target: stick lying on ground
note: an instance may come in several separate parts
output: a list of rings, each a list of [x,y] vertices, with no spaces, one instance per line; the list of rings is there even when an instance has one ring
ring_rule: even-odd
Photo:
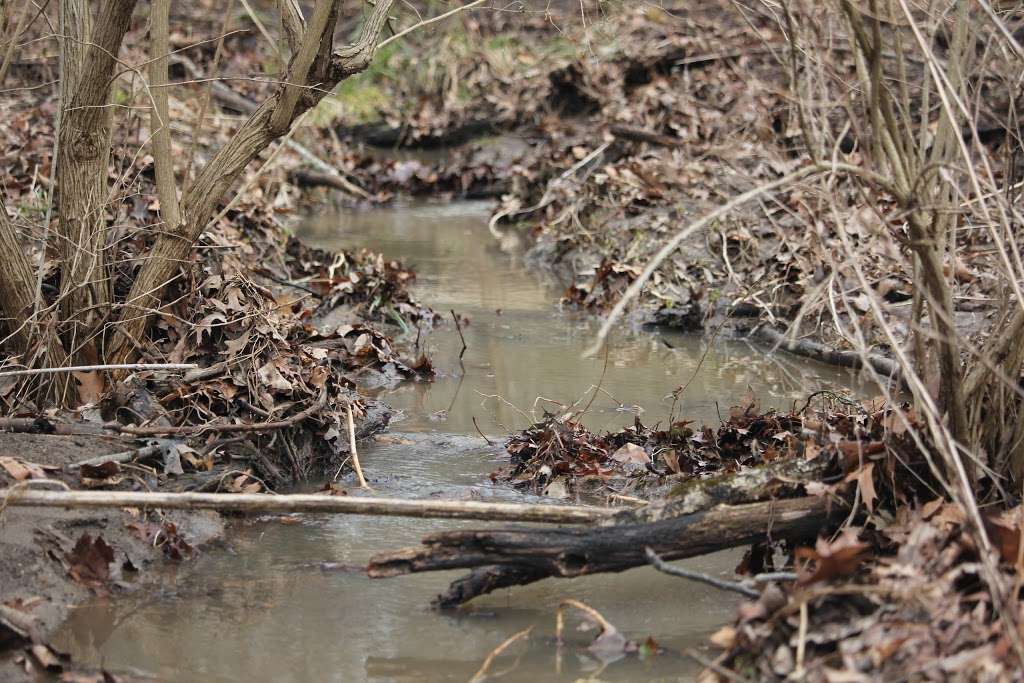
[[[88,508],[146,507],[167,509],[208,510],[256,514],[293,512],[488,520],[568,524],[593,523],[616,515],[617,509],[593,507],[464,501],[424,500],[306,494],[287,495],[97,491],[44,491],[0,489],[0,510],[10,506]]]

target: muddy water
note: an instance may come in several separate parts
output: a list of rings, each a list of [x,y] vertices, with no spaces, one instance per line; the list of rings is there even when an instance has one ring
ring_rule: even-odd
[[[229,550],[207,552],[183,581],[169,574],[161,592],[97,602],[74,611],[59,640],[78,658],[114,669],[135,669],[172,681],[467,681],[492,649],[516,631],[534,626],[530,640],[494,665],[507,681],[574,680],[590,677],[611,681],[687,680],[697,668],[678,652],[703,645],[707,634],[733,616],[736,602],[728,595],[642,568],[618,575],[547,581],[479,599],[453,615],[432,613],[428,601],[458,573],[438,573],[374,582],[354,569],[379,549],[414,544],[428,531],[468,525],[444,521],[382,518],[296,516],[239,523]],[[366,246],[412,263],[419,274],[416,293],[439,312],[453,308],[471,320],[462,330],[468,347],[460,362],[461,341],[453,324],[422,334],[421,340],[441,374],[435,383],[373,389],[399,410],[392,432],[364,449],[362,459],[375,488],[381,495],[520,500],[520,495],[491,485],[486,475],[502,462],[500,447],[488,445],[477,431],[499,435],[542,414],[588,398],[601,383],[585,419],[595,428],[610,428],[639,419],[651,423],[666,419],[672,407],[669,391],[688,384],[674,411],[688,419],[711,420],[750,389],[765,403],[785,407],[819,387],[850,385],[851,377],[830,368],[763,356],[740,342],[711,343],[687,335],[620,332],[606,361],[579,358],[594,329],[593,323],[556,308],[557,289],[523,271],[513,239],[499,243],[486,231],[486,205],[415,206],[318,218],[303,229],[303,237],[324,246]],[[555,605],[568,596],[595,606],[632,639],[652,637],[670,652],[653,658],[600,662],[584,649],[593,633],[572,632],[559,658],[552,640]],[[687,561],[687,567],[727,576],[739,557],[735,552]]]

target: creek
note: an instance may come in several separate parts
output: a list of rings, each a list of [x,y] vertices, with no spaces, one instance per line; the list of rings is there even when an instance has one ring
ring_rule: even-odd
[[[643,568],[619,574],[546,581],[486,596],[453,613],[432,612],[428,602],[459,573],[435,573],[371,581],[358,570],[375,551],[416,544],[427,532],[486,523],[377,517],[296,515],[236,522],[227,547],[208,550],[178,579],[170,566],[159,588],[94,601],[74,610],[54,641],[79,661],[123,671],[135,669],[168,681],[468,681],[496,645],[523,628],[535,627],[526,645],[516,645],[491,670],[511,668],[504,681],[575,680],[592,676],[609,681],[682,680],[701,668],[681,654],[686,648],[704,648],[707,635],[734,616],[737,601],[732,595]],[[543,415],[594,399],[583,420],[593,429],[614,429],[639,418],[647,425],[668,420],[673,388],[687,386],[673,410],[684,419],[713,423],[749,390],[766,406],[787,410],[814,390],[857,386],[851,373],[811,362],[762,353],[743,342],[663,331],[619,330],[606,359],[580,357],[597,328],[592,318],[558,308],[559,288],[526,270],[514,235],[497,241],[487,229],[488,205],[481,202],[440,205],[412,205],[312,217],[298,233],[314,246],[373,249],[411,265],[417,272],[415,295],[447,318],[445,324],[422,332],[421,342],[438,372],[437,380],[365,389],[397,409],[389,432],[360,448],[362,465],[378,495],[472,499],[531,500],[491,482],[488,475],[503,463],[503,436]],[[636,641],[652,636],[668,653],[645,659],[632,656],[604,664],[585,650],[594,634],[570,631],[559,662],[553,640],[555,608],[564,597],[585,601]],[[684,565],[714,575],[731,576],[741,550],[686,561]],[[469,319],[462,327],[467,349],[460,362],[461,339],[448,313],[451,308]]]

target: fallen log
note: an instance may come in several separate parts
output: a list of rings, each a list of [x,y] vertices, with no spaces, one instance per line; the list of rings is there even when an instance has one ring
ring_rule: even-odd
[[[902,372],[898,363],[891,359],[874,354],[863,355],[858,352],[838,350],[820,343],[804,339],[798,340],[790,340],[781,332],[763,324],[755,330],[751,337],[775,348],[780,348],[788,352],[829,364],[856,369],[863,369],[866,361],[880,376],[890,379],[899,384],[903,382]]]
[[[9,507],[113,508],[132,507],[191,510],[209,510],[250,514],[317,513],[483,520],[567,524],[594,523],[616,514],[616,509],[578,506],[461,501],[400,499],[354,496],[339,496],[316,494],[296,494],[286,495],[101,491],[45,491],[26,489],[0,489],[0,510]]]
[[[825,499],[801,497],[804,483],[825,480],[837,472],[837,462],[824,454],[809,461],[801,457],[783,459],[728,474],[690,480],[675,487],[667,497],[639,509],[624,510],[588,529],[515,529],[447,532],[426,536],[423,545],[375,555],[368,566],[369,576],[381,578],[415,572],[473,567],[473,572],[451,584],[448,591],[434,599],[436,607],[451,607],[500,588],[531,583],[549,577],[569,577],[601,572],[616,572],[650,563],[645,550],[649,546],[665,560],[690,557],[749,543],[769,535],[773,538],[812,537],[832,515],[832,506]]]
[[[313,171],[304,169],[294,169],[289,172],[289,181],[293,184],[299,187],[328,187],[350,193],[352,193],[353,184],[336,173],[332,174],[324,172]]]
[[[684,559],[766,539],[812,540],[830,520],[842,518],[843,506],[823,497],[802,497],[738,505],[728,505],[652,522],[583,528],[474,530],[443,532],[427,536],[421,546],[376,555],[369,560],[368,575],[376,578],[391,577],[409,573],[466,568],[477,569],[472,574],[455,582],[434,604],[443,607],[452,606],[501,587],[529,583],[548,577],[571,577],[604,572],[617,572],[648,564],[645,548],[650,547],[665,560]]]

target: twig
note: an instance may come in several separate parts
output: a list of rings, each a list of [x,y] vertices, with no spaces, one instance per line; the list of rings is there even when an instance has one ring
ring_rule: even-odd
[[[320,397],[313,405],[302,411],[282,420],[257,423],[188,425],[178,426],[126,426],[113,423],[108,423],[105,427],[122,433],[138,436],[178,435],[194,435],[209,432],[252,432],[271,431],[294,426],[320,411],[327,402],[327,391],[322,391]]]
[[[533,625],[512,635],[496,647],[484,660],[480,668],[469,681],[469,683],[480,683],[487,678],[487,673],[494,659],[502,653],[506,649],[519,640],[526,637],[532,631]]]
[[[193,369],[198,368],[197,364],[191,363],[126,363],[124,364],[106,364],[75,366],[66,366],[8,371],[0,372],[0,378],[7,377],[48,374],[72,372],[102,371],[109,370],[166,370]]]
[[[684,654],[711,671],[735,683],[749,683],[749,679],[705,657],[692,648],[684,650]]]
[[[0,501],[9,506],[81,508],[106,508],[137,507],[188,510],[213,510],[255,514],[303,512],[307,513],[352,514],[430,518],[531,522],[557,524],[587,524],[609,519],[618,511],[610,508],[580,506],[435,500],[395,499],[374,497],[303,494],[284,495],[107,491],[41,491],[0,489]]]
[[[127,462],[132,460],[145,458],[163,451],[165,446],[159,445],[152,445],[133,450],[99,456],[78,462],[69,464],[63,468],[68,471],[74,471],[78,470],[84,466],[97,466],[102,465],[108,462]]]
[[[740,583],[716,578],[704,573],[686,569],[667,564],[652,548],[647,547],[645,551],[648,559],[654,568],[666,574],[700,582],[723,590],[735,592],[750,598],[755,599],[761,596],[759,592],[747,587]]]
[[[583,612],[593,619],[601,629],[602,633],[607,632],[615,632],[617,629],[604,617],[595,609],[578,600],[566,598],[562,600],[559,605],[556,615],[556,624],[555,635],[556,643],[563,643],[564,621],[564,617],[563,612],[566,607],[573,607]]]
[[[461,340],[462,346],[459,356],[460,364],[468,347],[464,337],[459,319],[454,310],[450,308],[450,312]]]
[[[472,421],[478,433],[485,441],[489,445],[495,445],[482,431],[478,425],[475,416],[472,416]]]
[[[350,450],[354,468],[356,472],[361,488],[366,489],[370,489],[364,477],[361,467],[358,455],[356,441],[351,403],[346,406],[346,414],[348,434],[350,443]]]
[[[378,44],[376,49],[379,50],[388,44],[424,26],[444,20],[458,13],[475,7],[484,3],[487,0],[474,0],[474,1],[445,13],[417,23],[391,36]]]

